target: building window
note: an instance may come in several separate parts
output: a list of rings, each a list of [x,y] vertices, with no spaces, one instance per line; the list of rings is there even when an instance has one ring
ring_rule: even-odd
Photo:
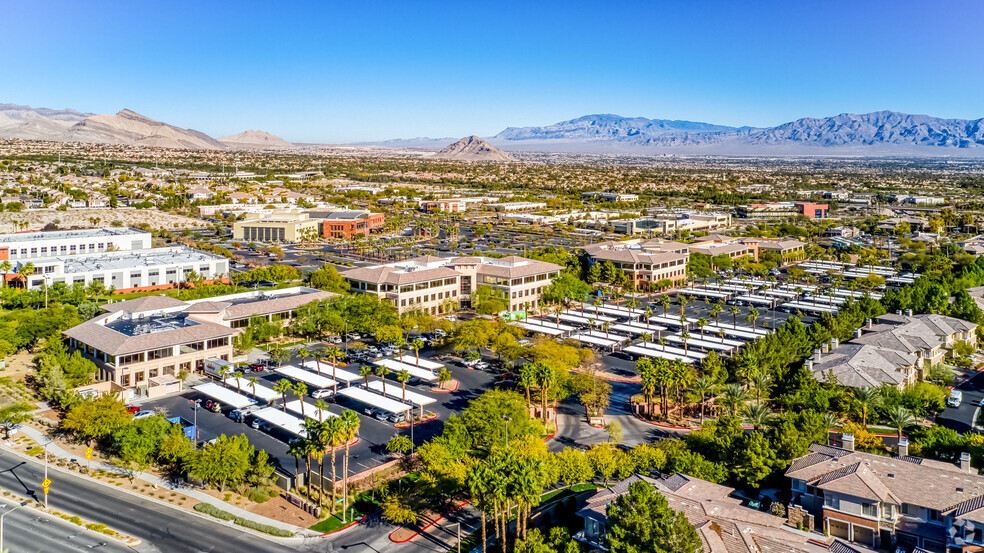
[[[940,510],[931,509],[927,509],[928,516],[928,520],[935,522],[942,522],[942,516]]]
[[[825,507],[833,509],[839,509],[839,498],[829,494],[825,495],[824,502]]]
[[[871,503],[862,502],[862,514],[873,517],[877,517],[877,504]]]
[[[158,369],[150,369],[148,372],[148,378],[154,378],[158,376]]]
[[[228,336],[220,338],[209,340],[207,344],[207,348],[210,349],[216,348],[228,345]]]
[[[147,360],[154,360],[169,357],[173,355],[173,348],[169,347],[167,348],[163,348],[147,352]]]
[[[121,386],[125,387],[129,387],[130,385],[130,375],[126,374],[125,374],[121,376]]]
[[[117,365],[121,367],[136,363],[143,362],[144,360],[144,353],[140,353],[134,354],[129,355],[119,356],[117,360]]]

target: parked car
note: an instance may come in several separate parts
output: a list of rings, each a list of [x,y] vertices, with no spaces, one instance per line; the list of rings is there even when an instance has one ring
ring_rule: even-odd
[[[151,416],[153,415],[153,412],[148,410],[143,410],[135,413],[133,417],[134,420]]]
[[[414,386],[416,386],[422,384],[422,380],[420,378],[413,376],[411,376],[407,381],[407,385]]]
[[[251,424],[252,428],[260,430],[264,432],[268,432],[272,431],[272,426],[267,422],[257,418],[256,420],[255,418]]]
[[[364,409],[364,414],[368,416],[377,417],[377,413],[385,413],[385,411],[379,408],[373,407],[368,407]]]
[[[139,412],[140,408],[137,406],[128,406],[127,408],[127,412],[131,414],[135,414]]]
[[[404,413],[394,413],[389,416],[388,421],[395,424],[403,422],[407,419]]]
[[[221,405],[219,402],[209,399],[201,405],[206,409],[213,412],[217,413],[221,411]]]
[[[466,360],[462,362],[463,365],[469,367],[473,367],[482,360],[478,359],[474,359],[472,360]]]
[[[447,334],[444,330],[440,329],[435,329],[434,333],[437,337],[442,338],[447,336]]]
[[[342,343],[342,338],[338,336],[330,336],[327,340],[327,342],[334,344],[338,344]]]
[[[377,413],[373,416],[378,420],[382,421],[386,421],[388,418],[389,413],[386,411],[382,409],[377,409]]]
[[[334,390],[330,388],[321,388],[323,389],[318,389],[311,393],[311,397],[315,399],[327,399],[331,398],[334,394]]]
[[[345,336],[350,340],[358,340],[362,337],[357,333],[350,333]]]
[[[484,370],[489,368],[490,364],[487,362],[483,361],[479,361],[479,362],[475,364],[473,368],[480,370]]]
[[[262,362],[258,362],[249,365],[249,369],[252,371],[257,372],[261,372],[265,370],[266,368],[266,364]]]

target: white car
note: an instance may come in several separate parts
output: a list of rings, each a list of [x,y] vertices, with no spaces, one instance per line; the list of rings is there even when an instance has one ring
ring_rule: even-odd
[[[328,398],[334,395],[334,391],[330,388],[322,388],[315,391],[311,393],[311,397],[315,399],[323,399]]]
[[[474,359],[472,360],[467,360],[463,361],[463,365],[465,366],[472,367],[476,366],[481,360],[479,359]]]

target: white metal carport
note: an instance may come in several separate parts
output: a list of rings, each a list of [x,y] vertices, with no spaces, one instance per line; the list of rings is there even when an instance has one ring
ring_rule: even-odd
[[[256,401],[218,384],[213,382],[210,382],[193,387],[194,390],[219,402],[230,406],[237,410],[246,407],[256,404]]]
[[[291,434],[302,437],[307,435],[303,427],[302,419],[286,413],[278,408],[272,407],[266,407],[251,414],[257,418],[262,420]]]
[[[333,388],[337,387],[338,382],[326,376],[317,374],[291,365],[287,365],[276,369],[275,372],[287,377],[304,383],[317,388]]]
[[[404,413],[411,410],[412,406],[388,398],[384,396],[359,387],[349,387],[339,391],[337,395],[341,395],[384,410],[391,413]]]

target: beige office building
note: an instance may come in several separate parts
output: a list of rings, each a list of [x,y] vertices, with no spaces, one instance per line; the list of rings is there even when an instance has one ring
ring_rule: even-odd
[[[311,219],[309,214],[296,210],[283,210],[260,213],[247,213],[243,220],[235,222],[233,226],[233,238],[238,241],[253,242],[298,242],[320,238],[322,221],[318,219]]]

